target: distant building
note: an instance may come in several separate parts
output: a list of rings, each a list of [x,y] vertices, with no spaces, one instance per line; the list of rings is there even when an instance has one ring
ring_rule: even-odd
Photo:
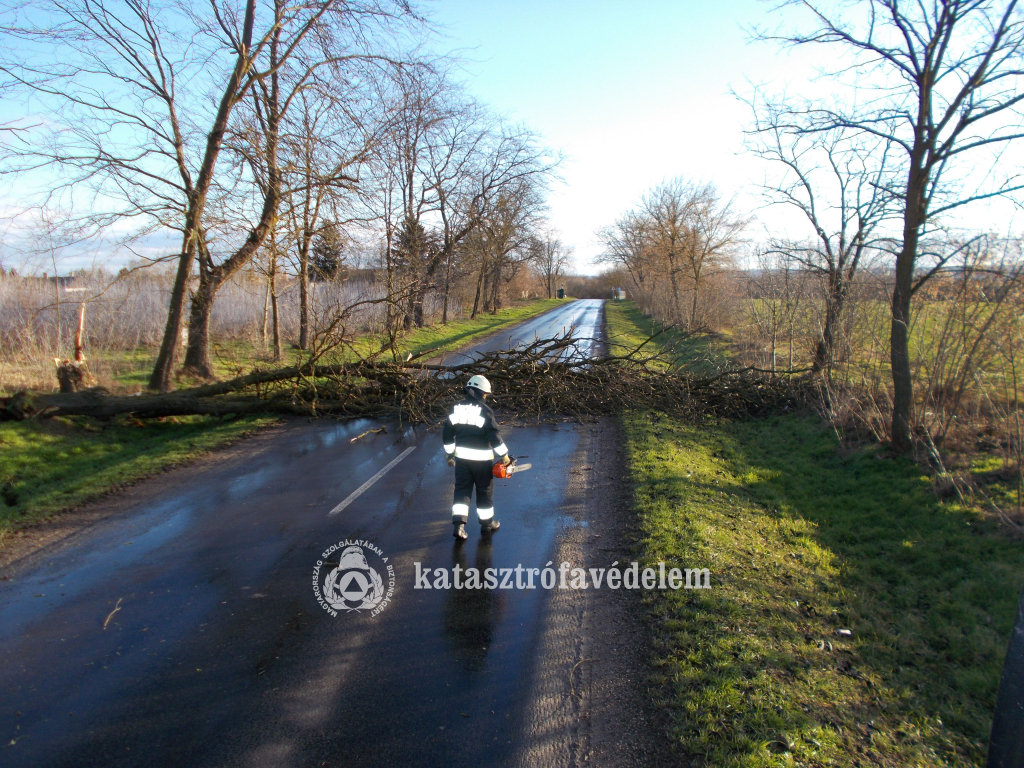
[[[612,290],[612,300],[621,301],[626,300],[626,292],[620,287],[619,287]]]

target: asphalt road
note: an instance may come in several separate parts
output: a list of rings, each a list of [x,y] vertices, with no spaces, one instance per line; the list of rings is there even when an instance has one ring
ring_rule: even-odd
[[[56,546],[0,584],[0,763],[6,766],[483,766],[557,764],[563,758],[537,758],[539,653],[548,641],[548,605],[557,591],[414,589],[416,562],[423,568],[543,567],[556,554],[557,538],[587,522],[564,512],[574,502],[569,477],[584,471],[579,429],[551,424],[510,429],[504,436],[513,453],[528,455],[534,470],[496,484],[495,509],[503,528],[487,542],[471,517],[469,542],[454,546],[449,523],[453,473],[445,465],[438,429],[396,427],[349,442],[376,422],[292,424],[209,466],[176,473],[182,480]],[[322,554],[345,539],[370,541],[382,554],[362,550],[388,589],[388,565],[394,568],[395,590],[382,611],[325,611],[313,589],[324,590],[325,574],[339,565],[339,551]],[[506,347],[577,324],[581,336],[599,336],[601,302],[574,302],[481,345],[482,350]],[[349,596],[367,582],[356,579],[338,587]]]
[[[527,344],[539,339],[548,339],[572,333],[577,342],[568,354],[578,353],[584,357],[594,354],[595,344],[600,334],[603,301],[599,300],[579,300],[568,303],[564,306],[530,319],[510,330],[497,333],[466,352],[445,355],[445,363],[456,364],[470,360],[475,353],[486,353],[503,351]]]

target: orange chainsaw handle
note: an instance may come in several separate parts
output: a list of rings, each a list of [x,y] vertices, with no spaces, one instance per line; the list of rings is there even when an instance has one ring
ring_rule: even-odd
[[[507,469],[514,464],[515,460],[510,454],[510,461],[508,465],[504,464],[501,460],[492,466],[492,474],[495,478],[502,479],[506,479],[511,476]]]

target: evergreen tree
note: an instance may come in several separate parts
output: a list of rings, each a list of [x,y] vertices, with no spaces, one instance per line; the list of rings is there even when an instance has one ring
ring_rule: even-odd
[[[344,236],[336,223],[328,222],[314,238],[310,260],[311,276],[314,280],[327,280],[342,279],[344,275],[344,253],[345,247]]]

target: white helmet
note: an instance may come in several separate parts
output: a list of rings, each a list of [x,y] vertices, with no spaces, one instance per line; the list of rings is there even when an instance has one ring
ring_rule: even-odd
[[[492,391],[490,383],[487,378],[481,375],[475,375],[470,378],[465,387],[473,387],[487,394],[491,394]]]

